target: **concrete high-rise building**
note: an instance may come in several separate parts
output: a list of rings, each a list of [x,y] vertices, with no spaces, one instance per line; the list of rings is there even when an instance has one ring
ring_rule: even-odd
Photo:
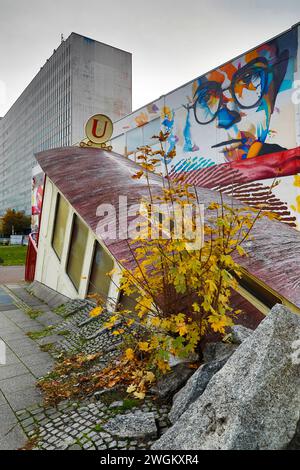
[[[0,216],[8,208],[23,210],[29,215],[31,211],[31,184],[32,168],[36,163],[34,156],[36,152],[52,148],[71,145],[80,141],[84,136],[84,125],[88,118],[94,114],[101,113],[109,115],[113,122],[132,111],[132,57],[129,53],[80,35],[73,33],[66,40],[62,42],[3,118],[0,118]]]

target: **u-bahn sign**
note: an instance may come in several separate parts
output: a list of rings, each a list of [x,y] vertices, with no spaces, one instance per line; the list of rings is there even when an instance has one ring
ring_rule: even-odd
[[[97,147],[104,148],[111,151],[111,146],[107,146],[106,144],[110,139],[112,135],[113,131],[113,124],[110,118],[103,114],[97,114],[88,119],[86,124],[85,129],[86,138],[80,144],[81,147]]]

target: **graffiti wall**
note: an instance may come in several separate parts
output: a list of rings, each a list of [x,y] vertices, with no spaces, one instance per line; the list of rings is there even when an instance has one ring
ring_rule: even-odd
[[[202,76],[119,121],[115,123],[114,139],[112,141],[113,149],[134,159],[137,147],[144,145],[153,145],[152,136],[162,130],[170,132],[167,147],[168,152],[176,145],[176,158],[167,162],[172,175],[185,174],[188,182],[198,185],[228,192],[246,203],[255,205],[264,203],[266,209],[279,213],[283,221],[300,230],[300,123],[299,119],[300,85],[298,42],[298,28],[295,27],[270,41]],[[269,190],[275,179],[276,186]]]
[[[32,205],[31,228],[31,232],[38,232],[39,226],[39,220],[41,212],[43,196],[44,182],[44,174],[39,166],[35,166],[32,171]]]

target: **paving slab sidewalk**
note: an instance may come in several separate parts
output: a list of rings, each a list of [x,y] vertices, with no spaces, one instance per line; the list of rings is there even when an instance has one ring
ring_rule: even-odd
[[[17,282],[24,281],[25,275],[25,267],[23,266],[0,266],[0,284],[11,282]]]
[[[57,316],[42,304],[33,299],[34,309],[42,311],[38,319],[33,319],[21,309],[17,308],[14,296],[9,294],[6,289],[0,286],[0,341],[5,352],[5,360],[0,356],[0,450],[18,449],[24,445],[27,439],[18,422],[17,412],[27,407],[37,405],[42,402],[41,394],[35,385],[38,378],[47,373],[53,367],[53,358],[46,352],[42,352],[36,342],[32,340],[25,334],[29,331],[38,331],[57,321]]]

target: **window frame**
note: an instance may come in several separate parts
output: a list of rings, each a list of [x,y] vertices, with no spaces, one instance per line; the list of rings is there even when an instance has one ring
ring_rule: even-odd
[[[65,273],[70,281],[74,287],[77,293],[79,293],[81,284],[82,273],[82,269],[83,269],[87,246],[88,242],[89,230],[84,221],[74,212],[73,211],[72,218],[71,229],[70,231],[68,243],[68,247],[66,259],[64,269]],[[70,258],[70,254],[72,245],[72,239],[75,222],[76,217],[82,225],[86,228],[87,232],[86,242],[82,263],[80,280],[79,282],[78,289],[74,282],[71,278],[68,272],[68,267]]]
[[[62,260],[63,252],[66,241],[66,237],[67,221],[69,217],[70,212],[70,208],[67,206],[68,212],[66,219],[66,222],[64,236],[62,246],[61,254],[59,255],[56,250],[53,243],[54,239],[55,232],[58,212],[59,201],[63,200],[67,205],[68,206],[68,203],[66,199],[62,196],[60,192],[57,192],[56,197],[55,206],[55,210],[54,214],[52,231],[51,238],[51,247],[60,263],[62,262]]]
[[[92,254],[90,262],[89,274],[88,276],[86,288],[86,292],[85,297],[86,297],[91,294],[89,291],[91,275],[92,275],[94,261],[96,253],[97,245],[98,244],[106,255],[110,257],[113,266],[112,269],[115,267],[115,261],[110,252],[107,251],[99,241],[99,240],[95,238],[93,244]],[[107,292],[107,299],[109,296],[110,286],[109,284],[108,294]],[[104,295],[101,292],[100,295]],[[112,280],[110,283],[111,284]]]
[[[264,300],[266,299],[269,304],[270,298],[277,301],[275,303],[281,304],[285,306],[295,313],[300,314],[300,309],[294,304],[288,300],[265,283],[250,273],[243,267],[239,266],[239,268],[242,274],[242,282],[238,276],[234,276],[237,281],[238,286],[235,290],[243,297],[258,309],[262,313],[266,315],[270,312],[271,308]],[[252,286],[248,289],[249,284],[256,285],[258,289],[258,295],[255,295],[255,291],[253,292]],[[232,271],[230,274],[233,275]]]

